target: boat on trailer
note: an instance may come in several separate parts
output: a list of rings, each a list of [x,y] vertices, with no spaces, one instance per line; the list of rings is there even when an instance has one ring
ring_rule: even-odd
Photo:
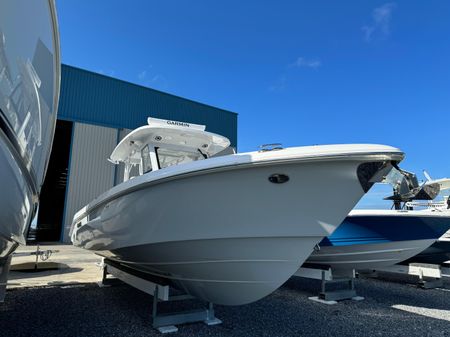
[[[432,181],[428,181],[420,186],[414,176],[409,173],[404,174],[394,173],[391,179],[394,183],[394,195],[385,199],[394,200],[394,209],[386,210],[352,210],[335,232],[321,241],[317,250],[308,259],[306,263],[331,267],[334,271],[346,273],[352,270],[373,270],[388,267],[414,257],[432,245],[446,232],[450,229],[450,211],[437,207],[428,207],[424,209],[415,209],[418,203],[410,200],[434,199],[440,191],[450,188],[450,179],[445,178]]]
[[[125,268],[168,280],[175,286],[196,297],[216,304],[239,305],[254,302],[273,292],[294,274],[324,236],[329,235],[374,183],[381,180],[403,157],[403,153],[396,148],[380,145],[335,145],[283,148],[279,146],[265,147],[255,152],[221,155],[230,149],[230,141],[225,137],[205,131],[205,126],[181,122],[148,118],[148,124],[131,132],[116,146],[109,159],[112,163],[124,163],[124,182],[105,192],[75,214],[71,230],[71,239],[74,245],[91,250]],[[322,208],[323,194],[334,200],[332,207]]]
[[[40,190],[43,183],[50,155],[56,121],[60,83],[60,70],[59,39],[54,1],[50,0],[27,1],[23,0],[1,0],[0,5],[0,187],[0,282],[1,286],[0,299],[3,298],[11,257],[17,246],[26,243],[26,234],[38,207]]]

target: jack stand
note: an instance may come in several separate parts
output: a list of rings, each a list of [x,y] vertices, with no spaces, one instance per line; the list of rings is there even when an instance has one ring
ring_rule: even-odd
[[[178,328],[174,325],[196,322],[203,322],[209,326],[223,323],[220,319],[216,318],[214,312],[213,303],[209,302],[207,309],[202,309],[165,314],[158,314],[157,306],[159,301],[158,298],[158,288],[155,288],[153,296],[152,326],[162,333],[178,332]],[[186,299],[190,299],[190,297],[184,297],[185,296],[180,297],[174,296],[168,300],[171,301]]]
[[[419,271],[419,277],[418,286],[423,289],[432,289],[437,288],[445,286],[441,277],[443,275],[439,275],[439,277],[426,277],[424,272],[422,268],[420,268]]]
[[[335,304],[339,301],[350,299],[358,301],[365,299],[357,295],[354,285],[355,273],[353,269],[350,275],[339,275],[333,276],[332,268],[324,269],[320,266],[316,267],[306,265],[298,270],[295,276],[306,277],[304,278],[321,279],[321,290],[318,296],[309,297],[310,300],[326,304]],[[341,284],[345,285],[344,289],[332,290],[327,290],[327,286],[333,284]]]
[[[6,259],[0,262],[0,302],[4,302],[4,301],[6,294],[7,281],[12,257],[12,255],[9,255]]]
[[[209,326],[221,324],[221,320],[215,317],[213,303],[209,302],[207,308],[178,312],[162,314],[158,314],[158,303],[161,301],[173,301],[190,300],[195,298],[187,294],[174,296],[170,295],[170,286],[166,280],[152,277],[135,271],[107,259],[103,259],[102,265],[103,267],[103,276],[100,286],[106,286],[110,285],[112,280],[106,277],[109,273],[124,282],[132,286],[153,296],[152,317],[152,326],[162,333],[169,333],[178,331],[178,328],[174,325],[197,322],[203,322]]]
[[[331,280],[327,281],[322,277],[321,284],[321,291],[319,294],[319,298],[326,301],[338,301],[347,299],[351,299],[357,296],[354,286],[354,278],[353,276],[349,278],[338,278]],[[346,289],[327,291],[327,285],[331,284],[342,284],[347,285]]]

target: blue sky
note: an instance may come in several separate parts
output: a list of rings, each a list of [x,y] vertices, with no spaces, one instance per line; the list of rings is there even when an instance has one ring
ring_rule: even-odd
[[[281,142],[285,146],[337,143],[378,143],[397,146],[408,154],[403,164],[404,169],[421,173],[424,168],[435,178],[450,176],[450,37],[450,1],[234,1],[128,1],[93,1],[57,0],[63,62],[230,110],[239,113],[238,143],[240,152],[255,150],[262,143]],[[363,201],[363,206],[376,204],[386,189],[379,186]]]

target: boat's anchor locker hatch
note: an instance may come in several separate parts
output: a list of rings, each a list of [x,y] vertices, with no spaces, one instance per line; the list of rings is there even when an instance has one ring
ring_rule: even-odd
[[[144,279],[139,272],[127,268],[107,259],[103,259],[101,266],[103,270],[103,277],[100,286],[105,286],[110,285],[112,280],[108,278],[108,274],[144,292],[153,296],[152,317],[152,326],[162,333],[178,332],[178,328],[175,325],[198,322],[203,322],[209,326],[221,324],[221,320],[215,317],[213,303],[209,302],[207,308],[171,313],[166,313],[162,314],[158,313],[158,302],[163,301],[171,301],[192,300],[197,298],[186,294],[176,295],[170,295],[170,290],[172,289],[166,280],[157,278],[151,279],[146,275]]]

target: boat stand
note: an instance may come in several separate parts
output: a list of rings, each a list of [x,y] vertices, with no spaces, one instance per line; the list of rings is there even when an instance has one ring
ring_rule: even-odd
[[[10,255],[10,256],[0,263],[0,302],[4,302],[4,301],[6,294],[8,275],[11,263],[12,255]]]
[[[351,299],[352,300],[359,301],[365,298],[357,295],[354,284],[355,272],[353,269],[350,274],[337,274],[333,275],[333,270],[329,267],[320,266],[305,264],[293,275],[296,276],[321,280],[321,289],[318,296],[309,297],[310,300],[326,304],[335,304],[339,301]],[[341,285],[339,289],[329,290],[328,286],[337,284]]]
[[[444,266],[433,264],[413,263],[409,263],[411,264],[405,265],[399,264],[384,268],[375,270],[371,273],[367,274],[361,273],[370,277],[378,277],[378,272],[383,272],[395,274],[400,274],[416,276],[418,277],[418,281],[417,286],[423,289],[431,289],[443,287],[444,285],[443,278],[450,278],[450,268]]]
[[[153,296],[152,319],[152,326],[162,333],[178,332],[176,325],[197,322],[203,322],[209,326],[213,325],[222,324],[221,320],[215,317],[213,303],[209,302],[207,308],[179,312],[165,313],[164,314],[158,313],[158,303],[161,301],[178,301],[195,299],[195,297],[186,294],[178,295],[170,295],[170,286],[167,280],[157,278],[153,278],[133,271],[107,259],[103,259],[102,265],[103,275],[100,286],[109,286],[112,280],[107,277],[109,274],[126,283],[144,292]]]

